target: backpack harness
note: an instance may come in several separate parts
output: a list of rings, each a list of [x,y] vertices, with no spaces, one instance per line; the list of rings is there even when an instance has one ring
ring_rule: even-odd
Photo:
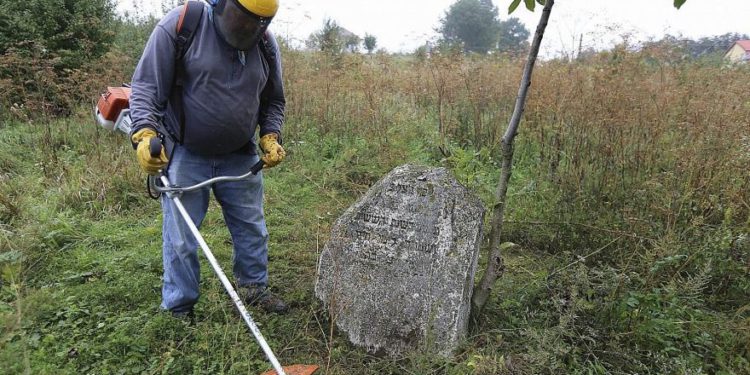
[[[177,36],[175,42],[175,74],[174,83],[172,89],[174,111],[178,118],[179,126],[179,136],[174,139],[178,144],[184,143],[185,123],[185,115],[182,101],[183,95],[185,70],[184,55],[191,45],[202,18],[204,7],[204,3],[200,1],[195,1],[191,0],[186,2],[179,17],[176,29]],[[259,45],[261,53],[269,68],[269,75],[273,74],[277,67],[275,48],[267,31],[262,35]],[[265,89],[261,96],[261,103],[264,99]]]

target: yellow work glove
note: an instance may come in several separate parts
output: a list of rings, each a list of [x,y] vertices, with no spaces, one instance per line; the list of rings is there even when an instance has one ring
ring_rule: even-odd
[[[284,149],[278,142],[278,135],[275,133],[270,133],[261,137],[259,143],[264,155],[261,159],[264,161],[264,168],[268,168],[276,166],[282,161],[286,154]]]
[[[150,143],[152,138],[157,137],[156,132],[150,128],[144,128],[134,133],[130,140],[137,145],[136,153],[139,165],[145,172],[151,175],[155,175],[156,174],[167,165],[168,161],[163,145],[159,157],[152,157],[150,151]]]

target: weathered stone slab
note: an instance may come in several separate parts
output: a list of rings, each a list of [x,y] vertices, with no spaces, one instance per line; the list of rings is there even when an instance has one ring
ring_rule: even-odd
[[[396,355],[416,348],[449,356],[465,335],[469,321],[470,302],[482,233],[484,209],[480,201],[452,177],[446,169],[404,165],[393,170],[370,189],[365,196],[347,210],[335,223],[330,238],[320,256],[315,294],[326,304],[338,328],[347,333],[351,342],[372,352]]]

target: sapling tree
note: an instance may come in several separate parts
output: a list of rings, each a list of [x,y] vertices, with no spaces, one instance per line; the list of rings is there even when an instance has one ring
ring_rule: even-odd
[[[500,178],[495,193],[491,222],[489,255],[486,268],[480,283],[474,288],[472,300],[472,317],[476,321],[479,317],[489,298],[491,289],[504,270],[502,255],[502,249],[508,246],[501,246],[501,239],[508,184],[511,176],[513,159],[513,143],[522,117],[534,67],[544,33],[550,17],[555,0],[523,0],[525,6],[529,11],[533,11],[537,2],[543,6],[542,14],[536,29],[524,68],[513,113],[501,141],[502,159]],[[512,0],[508,9],[510,14],[517,9],[522,0]],[[674,0],[674,6],[679,9],[687,0]]]

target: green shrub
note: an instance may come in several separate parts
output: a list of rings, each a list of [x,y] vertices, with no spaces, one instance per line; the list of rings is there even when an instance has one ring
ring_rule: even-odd
[[[1,108],[9,108],[8,114],[0,108],[0,114],[4,117],[11,115],[22,116],[45,114],[70,114],[85,92],[80,82],[86,80],[88,71],[102,55],[108,51],[114,36],[112,25],[114,18],[113,5],[110,0],[0,0],[0,8],[4,9],[0,17],[0,92],[4,93],[0,101]]]
[[[0,0],[0,6],[3,10],[0,20],[0,54],[5,54],[12,48],[26,45],[30,42],[40,45],[53,59],[57,58],[55,69],[73,69],[81,67],[91,60],[103,55],[108,50],[115,33],[111,29],[114,18],[113,3],[109,0]]]

